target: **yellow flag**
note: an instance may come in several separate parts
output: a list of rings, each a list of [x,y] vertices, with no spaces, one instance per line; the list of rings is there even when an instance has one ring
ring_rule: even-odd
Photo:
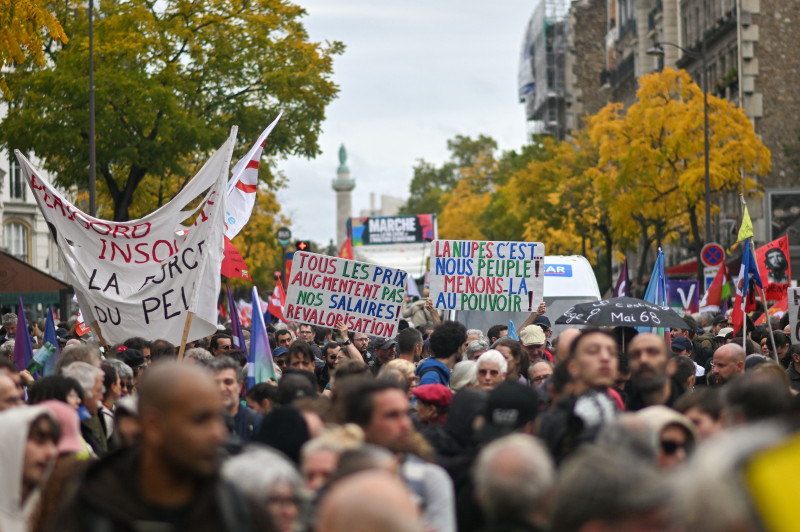
[[[746,204],[744,210],[743,220],[738,234],[738,238],[737,242],[741,242],[747,238],[750,238],[754,236],[752,222]]]

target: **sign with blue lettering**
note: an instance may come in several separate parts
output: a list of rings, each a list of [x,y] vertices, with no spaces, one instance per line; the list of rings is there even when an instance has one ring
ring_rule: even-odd
[[[536,309],[543,300],[544,277],[549,268],[555,276],[572,276],[571,265],[560,265],[546,266],[544,262],[545,249],[543,244],[538,242],[468,241],[434,240],[431,247],[430,294],[436,308],[441,309],[470,310],[508,312],[530,312]]]
[[[544,276],[565,277],[572,277],[572,265],[568,264],[550,264],[544,266]]]

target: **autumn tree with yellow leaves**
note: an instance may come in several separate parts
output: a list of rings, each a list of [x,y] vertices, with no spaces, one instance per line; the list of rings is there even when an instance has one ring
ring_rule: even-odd
[[[612,228],[617,235],[630,235],[638,233],[642,259],[651,246],[673,241],[682,233],[688,236],[696,249],[698,262],[702,241],[704,202],[704,138],[703,93],[686,72],[666,68],[661,72],[640,77],[636,103],[627,109],[616,103],[610,104],[588,120],[587,129],[591,142],[598,149],[597,180],[613,194],[613,207],[610,211]],[[723,192],[737,189],[741,184],[741,169],[747,176],[765,176],[770,170],[770,153],[754,132],[752,125],[741,110],[728,101],[708,94],[711,201],[718,199]],[[637,278],[641,280],[646,268],[643,259],[638,266]],[[744,184],[744,190],[754,190],[755,182],[748,177]],[[712,205],[712,215],[718,212],[718,205]]]
[[[648,250],[676,240],[681,234],[692,242],[698,254],[702,246],[704,199],[704,142],[703,93],[686,72],[669,69],[640,78],[636,102],[627,109],[613,102],[586,119],[584,128],[573,132],[568,140],[538,139],[536,150],[510,170],[499,171],[503,158],[495,159],[493,150],[487,150],[459,170],[458,177],[437,196],[441,209],[439,225],[441,238],[545,241],[549,254],[583,254],[595,263],[600,249],[608,275],[613,254],[635,249],[640,250],[639,280],[646,271]],[[745,190],[756,191],[753,176],[764,176],[770,171],[770,153],[757,136],[743,112],[730,102],[708,94],[711,201],[717,201],[723,193],[740,188],[743,170]],[[712,205],[712,214],[718,213],[718,205]]]
[[[11,99],[13,95],[6,79],[8,68],[25,63],[28,58],[32,59],[34,63],[40,67],[45,65],[44,45],[48,39],[56,40],[64,44],[68,43],[68,38],[58,19],[45,7],[44,3],[36,0],[1,0],[0,5],[0,90],[6,99]]]

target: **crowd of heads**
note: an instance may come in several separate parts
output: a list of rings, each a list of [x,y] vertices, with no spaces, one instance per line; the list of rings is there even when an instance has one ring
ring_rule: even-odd
[[[101,348],[64,333],[53,373],[45,376],[20,372],[12,359],[16,320],[3,316],[6,343],[0,346],[0,457],[3,466],[1,530],[95,530],[88,516],[105,526],[120,520],[164,522],[179,529],[199,522],[217,529],[312,530],[641,530],[758,530],[782,516],[754,490],[785,463],[785,454],[769,454],[796,441],[800,354],[784,332],[752,327],[745,338],[730,333],[725,315],[705,318],[705,330],[693,320],[667,334],[621,329],[553,329],[549,318],[538,311],[520,328],[518,340],[501,324],[482,331],[451,321],[402,326],[396,338],[372,338],[364,334],[303,324],[268,327],[275,379],[248,386],[248,348],[227,330],[186,344],[182,357],[170,342],[139,337]],[[733,510],[719,502],[720,493],[732,498]],[[136,492],[140,504],[119,500]],[[719,508],[718,519],[709,516],[709,508]]]

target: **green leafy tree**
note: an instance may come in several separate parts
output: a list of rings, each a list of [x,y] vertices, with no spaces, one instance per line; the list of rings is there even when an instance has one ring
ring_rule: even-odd
[[[460,135],[446,142],[451,158],[439,167],[420,159],[414,169],[414,174],[410,186],[410,196],[405,206],[401,209],[401,213],[412,214],[440,214],[442,207],[443,195],[454,190],[462,174],[462,169],[471,167],[484,155],[492,155],[497,148],[497,142],[493,139],[482,134],[476,139]]]
[[[305,10],[285,0],[198,0],[193,2],[137,0],[124,2],[101,0],[96,14],[95,35],[96,124],[98,180],[112,201],[114,220],[129,220],[137,189],[148,180],[170,180],[152,186],[169,195],[181,181],[191,177],[199,160],[223,143],[232,125],[238,125],[240,138],[253,140],[281,109],[285,115],[265,146],[265,157],[290,154],[312,157],[319,153],[318,140],[326,107],[339,92],[331,77],[334,57],[345,49],[339,41],[322,44],[310,42],[302,22]],[[88,40],[86,18],[72,6],[64,3],[58,16],[72,40],[65,46],[50,46],[45,69],[19,68],[7,77],[16,100],[3,123],[0,139],[8,148],[34,152],[55,175],[62,186],[86,188],[88,173]],[[261,165],[260,178],[273,190],[277,180],[268,165]],[[236,156],[241,156],[250,145],[240,141]]]

